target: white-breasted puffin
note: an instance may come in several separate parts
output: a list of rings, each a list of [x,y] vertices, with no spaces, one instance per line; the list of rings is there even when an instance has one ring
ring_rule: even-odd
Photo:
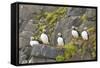
[[[87,27],[84,27],[84,29],[81,34],[82,39],[84,40],[88,40],[89,39],[89,35],[87,31]]]
[[[46,31],[47,30],[43,29],[43,33],[41,34],[40,39],[41,40],[43,44],[49,44],[49,40],[47,34],[46,35]]]
[[[58,33],[57,43],[58,47],[60,46],[64,46],[64,39],[62,38],[62,34],[60,33]]]
[[[39,41],[35,40],[35,38],[34,37],[30,37],[30,44],[31,46],[36,45],[40,44],[39,43]]]
[[[73,37],[75,38],[79,38],[79,34],[80,35],[76,27],[74,26],[72,26],[72,32],[71,32]]]

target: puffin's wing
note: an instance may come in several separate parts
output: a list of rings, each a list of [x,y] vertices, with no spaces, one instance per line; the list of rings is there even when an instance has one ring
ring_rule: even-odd
[[[81,34],[80,31],[77,30],[79,36],[80,38]]]
[[[89,33],[87,31],[88,37],[89,40]]]
[[[89,34],[86,30],[87,34],[87,38],[89,39]]]
[[[65,44],[65,38],[63,38],[64,46]]]
[[[64,46],[65,44],[65,39],[62,35],[61,37],[63,38]]]

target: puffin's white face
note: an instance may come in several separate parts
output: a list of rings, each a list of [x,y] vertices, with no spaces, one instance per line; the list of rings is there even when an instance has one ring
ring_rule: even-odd
[[[84,30],[87,30],[87,27],[84,27]]]
[[[58,33],[58,36],[61,36],[61,33]]]
[[[44,34],[46,31],[44,28],[43,30]]]
[[[76,26],[72,26],[72,29],[76,28],[74,27]]]

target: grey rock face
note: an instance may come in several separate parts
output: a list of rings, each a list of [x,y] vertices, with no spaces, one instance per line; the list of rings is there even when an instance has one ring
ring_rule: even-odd
[[[55,60],[46,58],[34,57],[32,57],[29,61],[29,63],[39,63],[52,62],[57,62]]]
[[[88,20],[95,20],[96,18],[96,9],[87,9],[86,13],[85,13],[87,16]]]
[[[31,55],[35,56],[33,55],[37,56],[41,55],[41,51],[42,47],[41,49],[42,46],[38,45],[39,46],[35,45],[32,47],[32,50]]]
[[[29,31],[23,31],[18,35],[21,37],[26,38],[24,39],[29,39],[30,37],[30,35],[31,37],[33,33]]]
[[[29,45],[30,40],[30,36],[31,37],[33,33],[29,31],[23,31],[18,35],[20,36],[19,39],[19,48],[25,47],[25,46]]]
[[[31,48],[33,48],[31,54],[33,56],[41,56],[42,57],[55,59],[58,55],[63,55],[64,53],[64,49],[60,50],[62,49],[59,49],[52,47],[44,45],[35,45]]]
[[[23,62],[26,62],[26,60],[28,60],[30,58],[30,53],[31,53],[32,47],[29,46],[27,46],[20,49],[20,51],[19,51],[19,63],[23,63]],[[28,61],[27,62],[28,62]]]
[[[95,21],[87,21],[85,22],[84,22],[79,26],[80,30],[84,28],[84,27],[88,27],[88,28],[96,26],[95,22],[96,23]],[[85,24],[84,25],[84,23],[85,23]],[[91,24],[91,25],[90,26],[90,24]]]
[[[86,8],[81,8],[73,7],[75,8],[70,8],[68,11],[67,15],[70,16],[79,16],[84,14],[86,10]]]
[[[20,18],[23,20],[28,20],[32,18],[35,14],[37,14],[41,13],[41,7],[43,6],[33,5],[35,6],[25,5],[20,5],[19,10],[19,14],[20,12],[19,17]]]
[[[48,8],[48,6],[45,6],[44,9],[44,11],[49,12],[51,12],[57,9],[57,7],[51,6]]]
[[[19,51],[19,63],[21,63],[25,60],[27,56],[21,51]]]
[[[24,29],[26,31],[33,32],[34,34],[34,30],[35,32],[37,28],[37,24],[36,23],[35,25],[33,20],[29,20],[29,21],[26,25]]]
[[[29,43],[26,39],[25,39],[22,37],[20,37],[19,40],[19,48],[22,48],[30,44]]]

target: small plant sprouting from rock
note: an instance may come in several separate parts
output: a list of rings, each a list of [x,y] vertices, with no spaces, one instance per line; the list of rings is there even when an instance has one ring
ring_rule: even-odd
[[[75,55],[76,51],[77,53],[77,49],[76,45],[71,42],[67,44],[66,44],[64,48],[65,48],[65,58],[66,60],[70,58],[74,55]]]
[[[59,62],[64,61],[64,56],[59,55],[56,57],[56,61]]]
[[[84,22],[88,21],[87,20],[87,18],[86,14],[84,14],[79,18]]]

